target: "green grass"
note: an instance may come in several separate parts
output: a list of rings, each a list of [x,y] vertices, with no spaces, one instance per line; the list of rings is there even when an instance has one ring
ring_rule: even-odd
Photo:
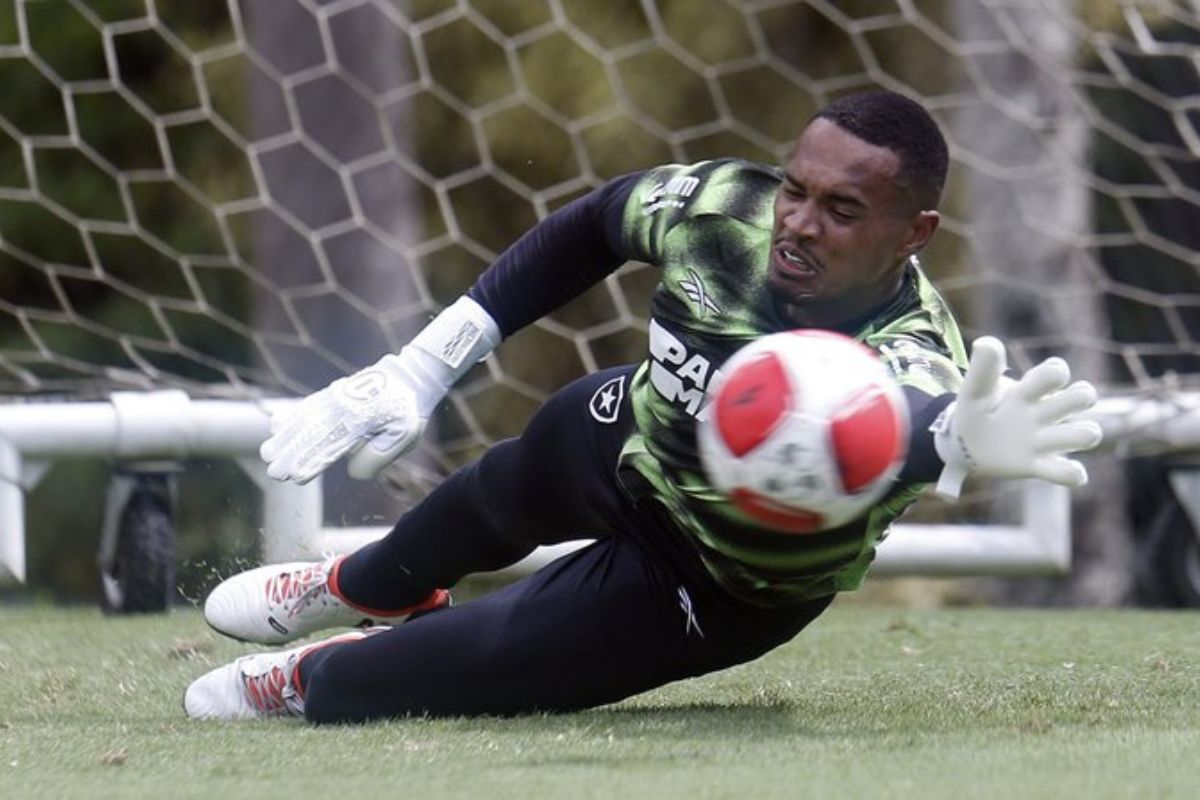
[[[840,604],[789,645],[750,665],[659,690],[616,706],[579,714],[506,720],[409,720],[364,727],[314,729],[292,719],[236,724],[190,723],[181,717],[179,698],[189,680],[250,648],[211,635],[194,611],[150,618],[107,618],[87,609],[0,609],[0,798],[113,798],[441,797],[752,798],[1200,798],[1200,615],[1192,613],[961,610],[905,611]]]

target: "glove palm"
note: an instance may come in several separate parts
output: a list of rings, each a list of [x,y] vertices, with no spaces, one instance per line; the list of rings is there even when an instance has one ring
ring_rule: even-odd
[[[272,415],[270,436],[259,449],[271,478],[306,483],[339,458],[353,451],[348,470],[354,478],[369,479],[417,443],[432,413],[456,381],[500,342],[501,330],[485,309],[465,295],[437,316],[400,353],[386,355],[370,367],[336,381],[285,411]]]
[[[959,395],[933,426],[936,448],[946,465],[937,484],[938,494],[957,499],[967,473],[1006,478],[1037,478],[1072,487],[1085,486],[1088,476],[1083,464],[1063,454],[1093,448],[1101,441],[1101,430],[1095,422],[1069,418],[1095,404],[1097,391],[1085,380],[1070,384],[1070,369],[1062,359],[1051,358],[1039,363],[1016,381],[1003,377],[1006,362],[1004,345],[992,336],[975,341],[972,357]]]
[[[387,438],[389,455],[394,458],[411,448],[420,438],[433,408],[444,392],[432,392],[411,362],[413,354],[406,349],[399,354],[385,356],[373,365],[341,379],[306,397],[287,410],[271,416],[271,437],[261,445],[260,456],[268,463],[267,472],[271,478],[306,483],[338,459],[375,437]]]

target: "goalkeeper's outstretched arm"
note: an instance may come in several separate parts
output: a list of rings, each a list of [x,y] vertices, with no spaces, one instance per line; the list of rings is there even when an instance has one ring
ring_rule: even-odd
[[[430,416],[455,382],[504,338],[562,305],[616,270],[629,256],[621,242],[620,225],[624,207],[638,174],[620,177],[555,212],[529,231],[491,265],[464,296],[443,311],[397,354],[387,354],[373,365],[334,382],[271,418],[271,435],[259,449],[270,477],[307,483],[334,462],[352,452],[349,469],[352,476],[367,480],[418,442]]]

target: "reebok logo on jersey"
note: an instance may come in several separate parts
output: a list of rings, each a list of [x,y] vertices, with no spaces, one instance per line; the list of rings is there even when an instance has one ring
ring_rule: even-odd
[[[698,317],[703,318],[710,312],[716,317],[722,313],[720,308],[708,293],[701,277],[693,270],[689,268],[688,273],[690,277],[678,282],[678,286],[682,289],[689,300],[696,304]]]
[[[664,208],[682,208],[689,197],[694,193],[700,182],[698,178],[690,176],[677,176],[665,183],[655,184],[649,191],[643,201],[643,214],[648,215]]]
[[[616,422],[625,391],[625,375],[621,375],[606,382],[596,390],[589,402],[589,411],[592,417],[603,424],[612,424]]]

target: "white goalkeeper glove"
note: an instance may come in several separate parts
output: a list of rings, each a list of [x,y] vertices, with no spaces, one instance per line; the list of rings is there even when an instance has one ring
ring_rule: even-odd
[[[260,455],[266,463],[269,477],[306,484],[343,455],[355,450],[347,468],[354,478],[370,479],[392,461],[417,444],[431,414],[455,382],[499,343],[502,333],[487,311],[465,295],[442,312],[397,354],[388,354],[371,366],[336,381],[271,417],[271,436],[260,446]]]
[[[1070,369],[1061,358],[1050,358],[1033,367],[1017,381],[1002,376],[1007,364],[1004,343],[993,337],[983,337],[975,341],[972,356],[958,398],[945,409],[930,429],[935,435],[935,447],[945,465],[937,485],[938,494],[953,499],[958,497],[964,480],[969,473],[1002,478],[1037,478],[1071,487],[1085,486],[1088,476],[1083,464],[1063,454],[1092,448],[1101,443],[1101,427],[1093,421],[1068,419],[1094,405],[1098,396],[1093,386],[1085,381],[1070,383]]]

